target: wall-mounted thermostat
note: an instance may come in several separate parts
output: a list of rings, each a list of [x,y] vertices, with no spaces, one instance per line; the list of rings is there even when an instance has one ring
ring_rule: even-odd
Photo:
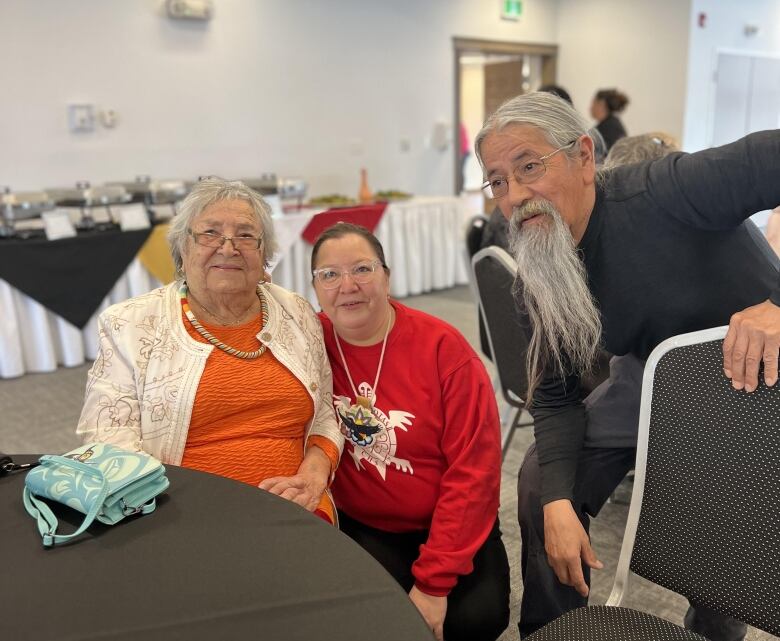
[[[211,19],[213,15],[213,4],[211,0],[167,0],[166,5],[169,17],[176,19],[201,20],[206,21]]]
[[[67,109],[68,111],[68,118],[69,128],[71,132],[92,132],[95,128],[95,110],[93,104],[70,104]]]

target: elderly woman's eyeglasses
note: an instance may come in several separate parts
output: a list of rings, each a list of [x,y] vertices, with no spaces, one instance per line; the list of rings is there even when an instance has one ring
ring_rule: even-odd
[[[214,248],[222,247],[226,241],[230,240],[236,250],[255,250],[260,248],[263,240],[262,236],[258,237],[248,234],[241,234],[232,237],[228,237],[213,231],[193,232],[190,228],[188,231],[196,243],[202,246]]]
[[[544,161],[550,158],[559,152],[571,148],[578,140],[573,140],[565,145],[556,149],[550,153],[543,156],[537,156],[533,154],[529,154],[525,156],[521,163],[514,168],[512,174],[517,183],[526,184],[533,183],[544,175],[547,167]],[[490,199],[497,199],[505,196],[508,192],[508,177],[497,175],[492,177],[483,184],[481,188],[486,197]]]
[[[312,271],[312,275],[321,286],[325,289],[335,289],[341,285],[344,275],[349,275],[353,281],[359,284],[366,284],[371,281],[378,267],[384,267],[378,259],[372,261],[360,262],[347,269],[342,270],[334,267],[324,267]]]

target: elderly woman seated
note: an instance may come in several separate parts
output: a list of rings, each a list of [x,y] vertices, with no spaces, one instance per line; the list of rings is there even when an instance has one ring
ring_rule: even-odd
[[[210,178],[196,184],[170,225],[169,240],[180,280],[107,309],[99,318],[100,352],[88,376],[85,401],[77,430],[85,441],[109,442],[126,449],[147,452],[163,462],[201,470],[255,485],[293,501],[334,523],[334,509],[326,489],[339,460],[343,442],[332,406],[332,379],[319,322],[308,301],[263,279],[265,267],[277,248],[269,205],[242,183]]]

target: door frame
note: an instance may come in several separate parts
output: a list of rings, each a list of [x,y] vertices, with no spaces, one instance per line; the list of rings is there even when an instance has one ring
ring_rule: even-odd
[[[533,43],[527,43],[468,38],[456,36],[452,38],[453,43],[454,77],[454,113],[452,139],[455,143],[454,148],[453,172],[454,179],[453,188],[457,196],[461,173],[460,154],[460,127],[461,115],[460,92],[460,62],[462,54],[488,54],[521,55],[526,54],[542,56],[542,84],[556,84],[558,46]]]

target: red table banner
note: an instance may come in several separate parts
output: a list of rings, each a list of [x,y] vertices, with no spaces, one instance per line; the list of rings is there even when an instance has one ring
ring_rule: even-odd
[[[314,244],[323,231],[338,222],[347,222],[363,226],[373,233],[380,222],[388,203],[376,203],[378,204],[343,208],[330,209],[315,215],[304,229],[301,235],[309,244]]]

